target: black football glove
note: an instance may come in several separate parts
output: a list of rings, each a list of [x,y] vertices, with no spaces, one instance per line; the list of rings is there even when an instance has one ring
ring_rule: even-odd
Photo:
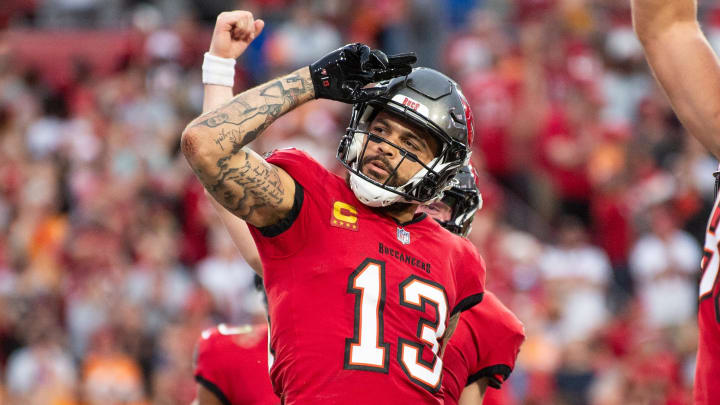
[[[354,103],[364,101],[382,92],[379,88],[362,88],[368,84],[407,75],[412,71],[412,65],[418,60],[413,52],[388,56],[380,50],[374,50],[363,44],[356,43],[347,45],[329,53],[316,62],[310,65],[310,71],[316,98],[324,98],[349,103]]]

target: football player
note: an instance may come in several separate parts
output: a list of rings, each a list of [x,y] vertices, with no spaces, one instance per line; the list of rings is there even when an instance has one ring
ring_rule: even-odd
[[[482,303],[463,313],[443,357],[443,380],[444,404],[501,404],[499,389],[512,370],[521,344],[524,340],[523,325],[508,308],[503,305],[495,295],[488,291]],[[470,232],[474,214],[482,204],[475,180],[476,176],[470,166],[465,166],[456,176],[455,186],[445,191],[441,201],[419,208],[452,232],[464,236]],[[211,201],[238,247],[242,249],[242,254],[253,266],[258,273],[263,271],[251,237],[244,223],[210,197]],[[222,362],[204,367],[210,375],[232,374],[234,369],[243,363]],[[200,389],[206,397],[213,392],[228,396],[218,383],[215,389],[207,387],[207,383],[198,379]],[[265,376],[264,381],[254,379],[252,386],[257,388],[258,394],[269,391],[270,381]],[[226,356],[230,358],[237,357],[230,351],[239,352],[240,348],[228,344]],[[235,385],[247,386],[241,375]],[[234,405],[255,403],[235,401],[231,399],[229,403]],[[252,358],[258,359],[264,354],[257,352],[252,354]],[[210,340],[221,337],[216,334],[210,336]],[[200,405],[215,404],[210,402],[200,402]],[[486,392],[488,386],[496,389]],[[199,365],[203,358],[198,358]]]
[[[268,331],[267,324],[232,326],[221,324],[216,327],[203,331],[200,338],[196,344],[194,356],[194,374],[197,385],[197,396],[194,405],[278,405],[281,401],[273,392],[268,375]],[[257,275],[255,281],[256,288],[262,292],[262,279]]]
[[[495,403],[503,403],[498,400],[500,387],[512,370],[521,345],[525,338],[523,324],[491,291],[486,291],[483,302],[462,314],[458,325],[443,355],[444,373],[442,385],[445,396],[444,403],[454,405],[471,405]],[[477,176],[471,166],[465,166],[456,177],[456,184],[444,193],[442,200],[427,206],[421,206],[420,210],[426,212],[450,231],[465,237],[469,234],[475,212],[480,208],[482,203],[477,184]],[[488,386],[495,389],[485,393]]]
[[[484,264],[470,242],[449,232],[423,214],[414,215],[418,205],[438,198],[468,157],[472,134],[471,114],[457,85],[445,75],[430,69],[411,69],[414,55],[390,56],[361,44],[351,44],[330,53],[316,63],[235,96],[229,102],[195,119],[183,132],[181,147],[194,172],[211,195],[231,213],[247,222],[259,252],[269,304],[271,365],[270,374],[273,387],[285,403],[442,403],[440,388],[442,366],[439,351],[460,314],[481,301],[484,287]],[[350,125],[338,148],[338,158],[349,171],[347,180],[332,174],[307,155],[297,150],[276,151],[264,159],[245,146],[284,113],[317,97],[354,104]],[[240,11],[220,14],[202,69],[206,91],[227,93],[232,85],[231,66],[261,29],[250,13]]]
[[[267,372],[268,368],[267,337],[267,325],[247,325],[231,327],[221,323],[216,327],[203,331],[200,339],[196,345],[194,377],[197,383],[197,395],[195,405],[279,405],[281,400],[273,393]]]
[[[657,79],[667,95],[678,117],[690,134],[697,138],[716,158],[720,158],[720,63],[700,28],[697,18],[697,0],[631,0],[634,28],[644,49],[646,57]],[[715,205],[711,214],[707,229],[703,259],[701,264],[702,272],[699,289],[699,307],[698,314],[699,340],[695,374],[694,397],[695,404],[720,404],[720,386],[717,382],[720,371],[720,298],[717,276],[720,265],[718,246],[720,239],[717,227],[720,220],[720,201],[716,197]]]
[[[443,388],[445,395],[445,404],[459,405],[498,404],[503,403],[500,388],[513,369],[521,345],[525,338],[524,327],[518,318],[491,292],[487,290],[483,303],[472,308],[461,315],[459,324],[444,353],[444,367]],[[487,386],[494,389],[486,392]]]

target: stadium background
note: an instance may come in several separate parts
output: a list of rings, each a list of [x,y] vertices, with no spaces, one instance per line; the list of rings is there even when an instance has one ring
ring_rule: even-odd
[[[240,60],[236,91],[308,63],[346,42],[362,41],[391,53],[414,50],[423,65],[435,67],[458,79],[472,105],[477,125],[474,163],[481,172],[484,207],[477,216],[471,237],[488,262],[488,286],[524,321],[528,337],[508,384],[509,404],[690,404],[696,344],[695,305],[703,231],[712,202],[714,161],[682,129],[649,73],[632,30],[627,0],[312,0],[300,2],[285,0],[230,1],[222,0],[3,0],[0,15],[0,404],[188,404],[195,396],[190,353],[202,329],[216,323],[262,321],[263,313],[248,269],[230,241],[177,148],[180,131],[201,109],[200,63],[209,42],[214,17],[222,10],[249,9],[267,22],[265,30]],[[326,166],[341,172],[333,154],[349,116],[348,106],[316,100],[278,121],[252,147],[261,152],[290,145],[304,149]],[[720,12],[704,6],[701,17],[712,44],[720,47]]]

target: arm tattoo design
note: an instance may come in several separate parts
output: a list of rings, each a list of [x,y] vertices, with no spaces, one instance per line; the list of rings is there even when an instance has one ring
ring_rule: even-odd
[[[191,164],[196,173],[207,189],[227,208],[246,221],[257,208],[266,207],[278,209],[285,195],[285,190],[277,171],[253,152],[243,148],[251,142],[279,117],[313,97],[313,86],[310,78],[302,77],[296,72],[240,94],[223,106],[208,114],[192,126],[203,127],[211,131],[205,131],[210,137],[214,137],[213,142],[219,148],[218,159],[214,164],[218,174],[213,176]]]
[[[276,171],[268,164],[261,160],[254,160],[249,158],[249,152],[242,150],[238,153],[243,154],[242,167],[230,167],[225,161],[219,162],[220,172],[215,183],[208,186],[208,190],[215,195],[221,195],[223,204],[242,219],[247,220],[256,208],[267,206],[278,209],[282,202],[285,189]],[[234,188],[228,187],[228,184],[236,184],[243,192],[235,194]]]

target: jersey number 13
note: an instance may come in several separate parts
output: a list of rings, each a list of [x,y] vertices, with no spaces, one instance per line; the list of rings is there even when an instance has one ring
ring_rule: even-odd
[[[434,320],[420,317],[417,327],[417,339],[412,340],[403,338],[398,339],[397,359],[401,368],[411,381],[432,392],[436,392],[440,387],[442,361],[437,355],[440,347],[439,340],[445,332],[448,302],[444,288],[436,282],[411,275],[399,284],[399,304],[407,308],[425,314],[427,306],[433,307],[436,315]],[[390,344],[384,340],[384,326],[383,313],[386,295],[385,262],[367,258],[351,274],[348,281],[347,292],[355,295],[355,315],[353,337],[346,339],[344,369],[361,370],[388,373],[390,353]],[[423,359],[423,352],[428,346],[432,350],[433,360],[429,362]]]

